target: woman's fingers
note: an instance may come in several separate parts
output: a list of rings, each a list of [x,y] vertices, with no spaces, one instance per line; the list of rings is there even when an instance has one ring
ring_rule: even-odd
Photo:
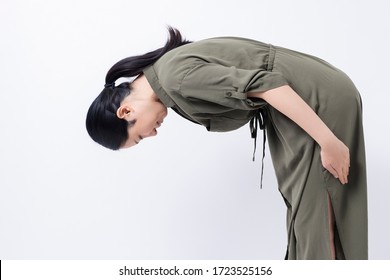
[[[335,171],[331,172],[337,180],[338,178],[339,180],[342,184],[344,184],[346,183],[346,175],[344,169],[345,168],[339,168],[337,169],[332,167],[332,169]]]
[[[347,157],[344,169],[345,179],[345,183],[343,184],[347,184],[348,183],[348,179],[350,166],[350,157],[349,150],[347,147]]]
[[[339,181],[343,184],[346,184],[348,179],[347,179],[348,177],[348,173],[347,175],[348,171],[348,168],[347,170],[344,166],[344,169],[343,167],[341,171],[342,175],[342,179]]]
[[[340,179],[339,180],[342,184],[346,184],[348,181],[348,173],[349,168],[345,168],[345,165],[343,166],[342,167],[337,169],[335,168],[337,175],[338,176],[334,178],[336,178]]]
[[[348,179],[350,162],[350,156],[348,147],[345,144],[335,137],[325,145],[321,147],[321,158],[323,166],[327,170],[336,178],[343,184],[348,183]]]
[[[346,165],[342,168],[340,173],[338,174],[342,174],[341,175],[339,179],[342,184],[347,184],[348,182],[349,168],[349,164]]]
[[[349,164],[343,166],[348,166],[348,167],[339,167],[335,165],[337,164],[329,164],[324,166],[327,171],[329,172],[337,179],[343,184],[344,184],[348,183],[348,179],[349,171]]]
[[[336,178],[340,177],[338,175],[338,174],[337,170],[331,165],[333,164],[327,163],[323,163],[323,167]]]

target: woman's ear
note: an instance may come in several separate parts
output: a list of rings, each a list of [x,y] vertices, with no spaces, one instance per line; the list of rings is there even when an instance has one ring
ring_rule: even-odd
[[[117,117],[121,119],[125,119],[129,121],[133,112],[133,109],[127,105],[123,105],[118,108],[116,113]]]

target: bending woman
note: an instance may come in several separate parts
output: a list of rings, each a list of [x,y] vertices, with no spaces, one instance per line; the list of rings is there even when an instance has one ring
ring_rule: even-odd
[[[321,59],[306,54],[248,39],[230,37],[214,38],[193,42],[185,41],[177,29],[169,28],[169,37],[165,47],[139,56],[129,57],[117,62],[107,73],[105,87],[89,108],[86,125],[89,134],[94,141],[113,150],[131,147],[147,137],[155,136],[167,113],[167,108],[171,108],[186,119],[204,126],[210,131],[230,131],[250,123],[252,134],[256,137],[258,121],[261,128],[265,125],[270,150],[280,192],[287,207],[287,221],[288,241],[286,259],[368,259],[367,236],[367,194],[361,98],[357,89],[345,73]],[[122,77],[135,77],[134,82],[115,85],[115,81]]]

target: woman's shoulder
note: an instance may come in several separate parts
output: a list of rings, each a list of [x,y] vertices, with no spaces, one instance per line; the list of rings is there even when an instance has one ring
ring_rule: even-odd
[[[222,37],[215,37],[204,39],[197,41],[195,41],[187,45],[186,45],[182,47],[187,47],[188,49],[205,48],[203,47],[209,48],[215,46],[213,47],[218,47],[218,46],[226,48],[226,47],[245,46],[269,46],[269,44],[253,39],[241,37],[231,36],[224,36]]]

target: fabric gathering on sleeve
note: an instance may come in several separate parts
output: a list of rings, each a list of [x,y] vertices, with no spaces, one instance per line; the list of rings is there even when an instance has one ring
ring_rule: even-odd
[[[253,92],[262,92],[288,84],[288,83],[280,73],[268,71],[263,69],[255,69],[251,70],[243,69],[239,69],[233,65],[229,67],[218,65],[214,63],[204,63],[195,66],[185,75],[179,86],[179,92],[185,98],[191,100],[199,100],[237,110],[255,110],[266,104],[264,100],[258,99],[249,99],[246,93]]]

